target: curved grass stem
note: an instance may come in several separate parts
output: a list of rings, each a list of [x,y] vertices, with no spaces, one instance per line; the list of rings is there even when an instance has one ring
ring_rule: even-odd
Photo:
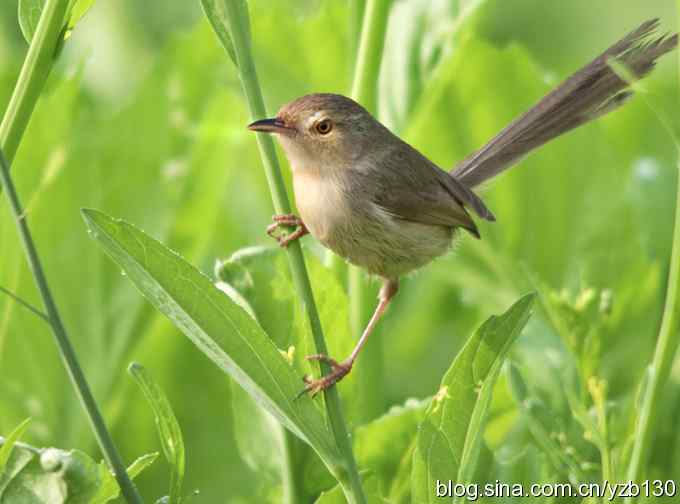
[[[53,333],[63,362],[72,384],[81,403],[86,412],[92,428],[100,447],[120,486],[121,492],[129,504],[139,504],[143,502],[136,488],[130,479],[110,435],[75,354],[53,298],[45,275],[22,208],[9,172],[9,165],[4,155],[0,149],[0,182],[6,193],[17,227],[30,269],[43,302],[48,320]]]

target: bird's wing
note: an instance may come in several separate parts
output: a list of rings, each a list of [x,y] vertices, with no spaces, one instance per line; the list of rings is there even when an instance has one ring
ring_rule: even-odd
[[[380,158],[377,162],[366,168],[356,180],[364,187],[374,187],[370,195],[372,202],[396,218],[419,223],[452,227],[462,227],[479,238],[477,227],[464,206],[470,207],[483,218],[493,220],[493,216],[481,200],[469,189],[432,163],[416,150],[404,143],[398,148],[392,149]],[[374,166],[380,166],[379,170]]]

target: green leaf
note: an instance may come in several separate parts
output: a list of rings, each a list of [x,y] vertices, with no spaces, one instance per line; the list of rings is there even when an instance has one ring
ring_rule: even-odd
[[[97,464],[86,454],[78,450],[66,451],[54,448],[42,449],[39,457],[34,456],[13,478],[2,495],[3,502],[12,502],[36,504],[89,504],[97,492],[101,482]]]
[[[30,44],[36,30],[46,0],[19,0],[18,9],[18,15],[20,27],[25,40]],[[65,27],[64,38],[68,37],[75,26],[93,5],[95,0],[70,0],[67,10]]]
[[[490,317],[475,333],[461,350],[443,379],[439,390],[433,399],[419,428],[413,461],[412,488],[414,502],[438,502],[435,492],[435,480],[451,480],[463,484],[469,483],[476,469],[479,451],[481,446],[485,415],[491,399],[493,387],[507,352],[528,320],[535,295],[530,294],[523,297],[502,315]]]
[[[395,2],[390,14],[385,43],[385,48],[380,73],[380,118],[398,132],[404,129],[412,112],[416,109],[426,87],[442,61],[455,49],[461,32],[467,27],[470,16],[485,0],[475,0],[469,3],[458,0],[434,1],[430,0],[414,0],[406,2]]]
[[[120,489],[116,479],[109,469],[106,463],[103,460],[99,465],[99,472],[102,483],[96,495],[89,504],[103,504],[119,496],[120,494]],[[157,458],[159,454],[157,452],[144,455],[135,460],[126,470],[131,479],[136,478],[139,474],[153,463]]]
[[[165,457],[171,467],[171,477],[169,497],[169,504],[179,504],[181,500],[181,492],[185,469],[185,451],[182,433],[169,401],[158,384],[142,365],[138,363],[131,363],[128,369],[129,372],[137,382],[154,413],[156,425]]]
[[[23,35],[26,41],[30,44],[38,24],[45,0],[19,0],[18,7],[18,14],[19,24]]]
[[[238,63],[231,36],[228,26],[226,11],[226,4],[231,3],[236,8],[241,24],[246,27],[248,41],[250,38],[250,23],[248,11],[248,6],[246,0],[201,0],[201,4],[205,14],[223,46],[233,63],[238,67]]]
[[[67,451],[54,448],[39,449],[22,445],[13,451],[5,470],[0,477],[0,502],[27,504],[103,504],[119,496],[119,487],[115,478],[104,461],[98,464],[86,454],[78,450]],[[158,454],[149,454],[140,458],[127,469],[128,473],[132,479],[154,461]]]
[[[400,487],[405,481],[399,481],[396,476],[400,466],[408,462],[412,455],[412,451],[414,447],[418,424],[422,421],[429,400],[419,401],[411,398],[402,406],[392,407],[388,412],[374,420],[357,428],[353,436],[353,446],[358,465],[363,468],[370,470],[380,482],[383,488]]]
[[[289,358],[300,374],[318,373],[318,366],[305,360],[303,356],[315,353],[313,339],[304,312],[304,308],[296,295],[284,251],[279,247],[248,247],[236,251],[228,258],[217,262],[216,275],[220,280],[217,285],[235,301],[251,312],[276,345],[285,352],[292,352]],[[348,299],[343,287],[334,273],[310,253],[305,256],[318,311],[326,334],[329,354],[337,359],[343,359],[351,353],[354,343],[350,337]],[[358,422],[368,399],[360,386],[358,375],[352,373],[343,380],[339,392],[345,405],[345,412],[349,423]]]
[[[315,403],[308,397],[294,400],[300,389],[300,378],[262,329],[245,311],[216,288],[208,278],[175,253],[131,225],[93,210],[83,210],[83,215],[93,236],[154,306],[164,314],[207,356],[224,371],[231,375],[256,401],[296,435],[310,444],[327,464],[335,461],[337,453],[323,416]]]
[[[12,431],[7,437],[3,439],[0,448],[0,476],[4,473],[6,465],[14,448],[15,443],[21,438],[31,422],[31,418],[27,418]]]
[[[367,504],[383,504],[387,502],[381,495],[378,480],[374,475],[369,472],[365,472],[360,475],[362,479],[362,486],[364,490]],[[315,502],[315,504],[346,504],[347,501],[340,485],[336,485],[332,489],[322,493]]]
[[[36,454],[26,449],[17,449],[13,450],[5,467],[5,470],[0,475],[0,502],[4,502],[3,497],[7,488],[16,476],[20,474],[27,465],[32,461]]]
[[[80,20],[94,4],[95,0],[71,0],[70,14],[69,19],[67,26],[67,29],[72,30]]]

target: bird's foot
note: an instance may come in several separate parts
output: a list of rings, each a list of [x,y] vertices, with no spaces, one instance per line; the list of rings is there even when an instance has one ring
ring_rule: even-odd
[[[332,368],[330,373],[318,379],[312,379],[308,376],[303,377],[306,387],[298,394],[298,398],[308,392],[313,397],[318,393],[327,389],[337,383],[351,371],[353,365],[353,361],[349,360],[339,363],[335,360],[323,354],[310,355],[305,358],[309,360],[321,361],[326,363]]]
[[[309,233],[305,225],[301,219],[293,214],[283,214],[281,215],[275,215],[272,217],[273,223],[267,227],[267,234],[276,240],[282,248],[286,248],[292,241],[296,240]],[[291,233],[282,235],[276,234],[277,229],[282,226],[295,228]]]

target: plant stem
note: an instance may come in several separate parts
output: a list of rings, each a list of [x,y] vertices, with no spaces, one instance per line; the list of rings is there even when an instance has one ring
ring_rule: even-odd
[[[324,391],[326,408],[333,435],[342,460],[334,467],[329,467],[342,486],[346,497],[350,504],[366,503],[337,391],[334,386]],[[238,68],[242,84],[248,103],[252,119],[260,119],[267,116],[250,48],[250,43],[246,23],[241,21],[239,0],[227,0],[225,3],[228,26],[237,60]],[[306,312],[317,352],[323,354],[328,353],[308,274],[299,242],[294,240],[287,248],[287,254],[294,284]],[[275,211],[278,215],[290,213],[291,209],[272,138],[268,134],[257,133],[257,140]],[[329,373],[331,369],[327,364],[322,362],[321,367],[323,374]]]
[[[45,321],[49,323],[48,316],[31,304],[9,290],[4,288],[5,287],[0,286],[0,291],[12,299],[16,302],[33,313],[38,316]]]
[[[359,48],[351,94],[354,99],[359,102],[370,112],[375,114],[377,110],[378,80],[382,58],[387,22],[392,0],[367,0],[364,10],[364,15]]]
[[[627,479],[635,482],[639,480],[647,460],[652,441],[658,407],[663,389],[667,382],[670,374],[672,363],[680,342],[680,298],[679,294],[680,286],[680,171],[679,169],[673,241],[665,306],[655,353],[651,365],[648,369],[648,375],[641,408],[636,423],[635,440],[628,470]]]
[[[295,504],[300,502],[304,502],[303,490],[297,468],[300,465],[296,463],[296,458],[294,450],[298,440],[290,431],[281,426],[281,441],[283,457],[282,466],[283,504]]]
[[[53,333],[63,362],[76,393],[87,415],[100,447],[119,484],[121,491],[128,503],[133,504],[143,504],[141,497],[128,475],[94,399],[63,324],[50,290],[21,205],[9,172],[9,165],[4,155],[0,149],[0,181],[7,194],[11,210],[16,223],[29,266],[42,299],[49,323]]]
[[[363,8],[364,14],[351,94],[353,99],[362,104],[371,113],[377,116],[378,92],[378,82],[389,12],[393,0],[368,0]],[[375,341],[363,349],[363,360],[365,365],[358,367],[359,378],[365,397],[362,407],[362,413],[365,420],[369,420],[382,413],[384,404],[383,369],[382,345]],[[364,274],[359,268],[351,266],[349,270],[348,287],[350,303],[350,325],[353,335],[358,340],[370,315],[369,300],[370,287]]]
[[[53,65],[54,58],[61,35],[69,2],[68,0],[46,0],[35,33],[31,42],[14,90],[0,126],[0,147],[11,165],[35,106]]]

